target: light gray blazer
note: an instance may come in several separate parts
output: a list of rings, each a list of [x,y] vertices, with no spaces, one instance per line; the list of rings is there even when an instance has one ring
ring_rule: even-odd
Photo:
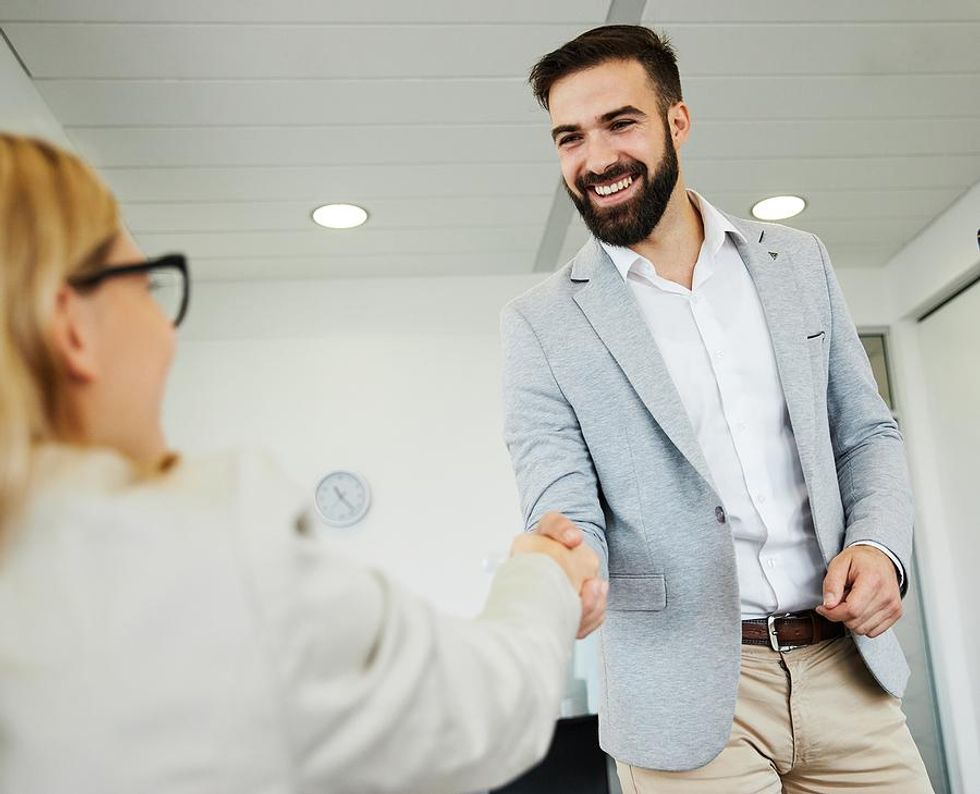
[[[590,240],[567,266],[508,305],[502,313],[504,432],[515,470],[527,529],[547,511],[561,511],[578,525],[606,563],[610,584],[608,614],[601,635],[600,741],[605,750],[622,761],[647,768],[685,770],[703,766],[722,750],[731,731],[740,662],[740,603],[733,540],[703,454],[663,360],[627,284],[596,240]],[[806,482],[818,543],[828,563],[846,544],[868,539],[888,547],[909,570],[914,509],[901,436],[878,390],[823,244],[813,235],[778,225],[729,218],[750,242],[735,241],[761,298]],[[910,672],[892,630],[875,639],[855,638],[861,655],[883,689],[900,697]]]

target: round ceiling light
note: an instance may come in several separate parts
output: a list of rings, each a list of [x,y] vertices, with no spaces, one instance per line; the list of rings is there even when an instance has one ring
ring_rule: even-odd
[[[369,218],[366,210],[356,205],[348,204],[328,204],[316,208],[312,214],[313,221],[323,227],[334,229],[349,229],[362,225]]]
[[[758,202],[751,209],[752,215],[758,219],[769,221],[781,220],[793,217],[801,213],[806,208],[806,202],[802,197],[790,195],[772,197]]]

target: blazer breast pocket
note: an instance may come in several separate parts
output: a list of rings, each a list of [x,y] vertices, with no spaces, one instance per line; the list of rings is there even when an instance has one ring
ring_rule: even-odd
[[[665,576],[661,574],[610,574],[609,580],[610,584],[606,608],[611,611],[660,611],[666,608],[666,585]]]
[[[824,330],[808,333],[805,341],[813,375],[818,394],[825,390],[828,376],[829,358],[826,341],[826,334]]]

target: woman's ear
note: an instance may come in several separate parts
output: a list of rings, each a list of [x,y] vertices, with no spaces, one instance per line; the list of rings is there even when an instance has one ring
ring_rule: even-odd
[[[97,353],[95,316],[89,303],[77,292],[67,285],[61,287],[56,296],[51,329],[54,352],[67,376],[74,382],[84,384],[92,383],[98,379],[99,371]]]

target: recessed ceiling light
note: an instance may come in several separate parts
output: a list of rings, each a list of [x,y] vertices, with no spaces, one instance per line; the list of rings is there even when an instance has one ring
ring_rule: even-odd
[[[806,207],[806,201],[800,197],[791,195],[773,197],[757,202],[751,209],[752,215],[758,219],[770,221],[791,218],[801,213]]]
[[[334,229],[347,229],[359,226],[366,222],[368,215],[367,211],[361,207],[350,204],[328,204],[316,208],[312,214],[313,221],[319,225]]]

